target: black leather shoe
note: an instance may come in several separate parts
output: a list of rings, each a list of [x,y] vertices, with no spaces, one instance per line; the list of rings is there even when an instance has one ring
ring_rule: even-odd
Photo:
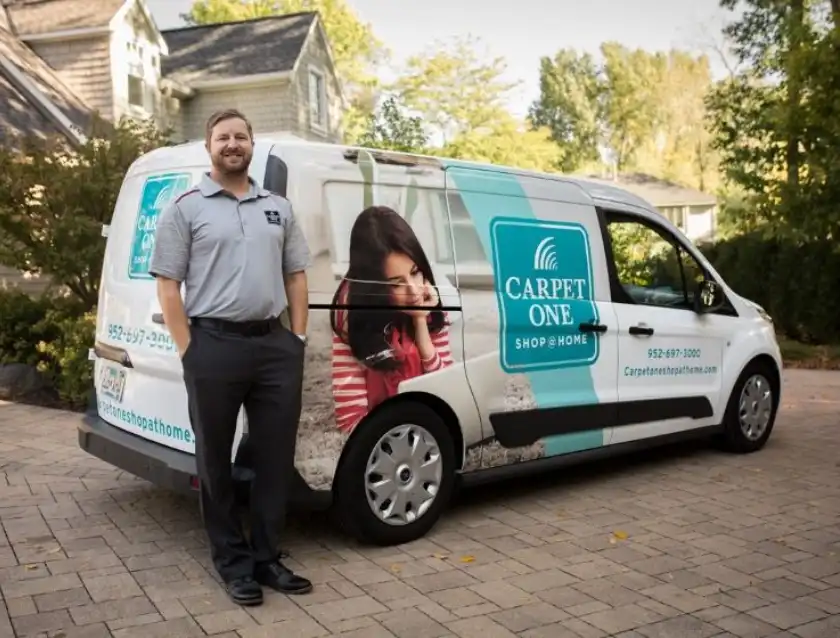
[[[255,571],[255,577],[258,583],[284,594],[302,594],[309,593],[313,588],[312,583],[307,579],[297,575],[278,561],[279,562],[266,563],[258,565]]]
[[[225,583],[226,590],[231,600],[240,605],[251,606],[259,605],[263,603],[263,593],[259,583],[255,581],[251,576],[236,578]]]

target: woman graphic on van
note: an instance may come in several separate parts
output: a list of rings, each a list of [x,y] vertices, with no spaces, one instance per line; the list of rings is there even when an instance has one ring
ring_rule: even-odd
[[[430,264],[411,226],[395,210],[382,206],[366,208],[357,218],[350,233],[349,268],[335,294],[330,318],[333,332],[332,365],[332,382],[337,427],[349,433],[367,413],[384,400],[396,394],[401,381],[444,368],[452,364],[448,327]]]

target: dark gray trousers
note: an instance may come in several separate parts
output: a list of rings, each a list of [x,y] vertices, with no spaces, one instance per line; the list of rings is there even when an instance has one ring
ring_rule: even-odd
[[[253,574],[256,563],[276,561],[279,555],[279,537],[285,522],[287,499],[293,476],[295,447],[301,408],[304,343],[278,322],[269,333],[245,335],[212,326],[207,328],[199,322],[191,327],[191,341],[183,359],[184,378],[188,396],[191,424],[194,432],[202,518],[210,541],[212,559],[219,574],[225,580]],[[231,459],[238,412],[244,404],[248,421],[249,442],[252,447],[254,477],[250,497],[250,545],[246,540],[236,513]]]

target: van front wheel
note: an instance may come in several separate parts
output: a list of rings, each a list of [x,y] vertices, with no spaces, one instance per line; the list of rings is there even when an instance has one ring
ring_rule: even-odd
[[[763,448],[769,438],[774,426],[778,404],[777,389],[772,381],[773,375],[766,365],[759,362],[753,362],[743,371],[735,385],[724,416],[723,444],[725,449],[731,452],[743,454],[757,451]]]
[[[349,442],[334,484],[337,514],[341,525],[360,542],[386,546],[404,543],[423,537],[437,522],[452,493],[455,477],[455,456],[452,438],[446,425],[437,413],[426,405],[411,402],[385,406],[362,424]]]

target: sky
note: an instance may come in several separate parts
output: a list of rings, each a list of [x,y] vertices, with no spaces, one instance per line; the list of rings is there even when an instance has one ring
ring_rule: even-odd
[[[363,22],[370,23],[376,36],[391,50],[393,58],[398,64],[409,56],[422,51],[432,42],[458,36],[470,35],[480,39],[482,54],[504,57],[508,65],[506,79],[521,82],[521,87],[511,94],[509,108],[520,117],[527,112],[528,105],[539,96],[538,72],[540,57],[553,55],[559,48],[570,47],[595,54],[603,41],[614,40],[632,48],[667,50],[673,47],[709,53],[713,71],[717,77],[725,71],[721,61],[709,46],[720,42],[719,32],[726,15],[718,6],[718,0],[518,0],[513,5],[503,2],[494,5],[486,0],[424,0],[418,3],[396,0],[348,0]],[[182,26],[179,14],[188,11],[192,0],[146,0],[159,27],[163,29]]]

